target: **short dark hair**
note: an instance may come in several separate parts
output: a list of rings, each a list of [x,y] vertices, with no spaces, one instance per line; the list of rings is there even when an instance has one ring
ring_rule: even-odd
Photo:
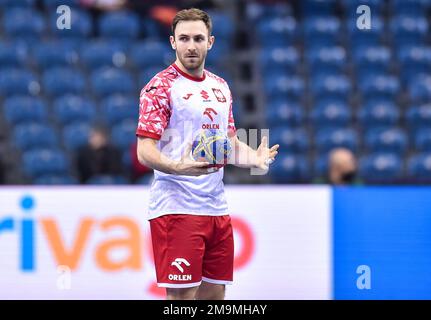
[[[196,8],[193,8],[189,9],[184,9],[178,12],[177,13],[174,18],[172,24],[172,32],[175,37],[175,31],[177,24],[181,21],[203,21],[206,26],[208,30],[208,34],[210,37],[212,30],[212,21],[210,16],[204,11]]]

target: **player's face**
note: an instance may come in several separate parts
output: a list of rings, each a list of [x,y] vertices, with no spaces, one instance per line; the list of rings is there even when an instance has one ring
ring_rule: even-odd
[[[189,70],[195,70],[200,68],[203,66],[208,50],[212,47],[214,40],[213,36],[209,37],[208,30],[203,21],[181,21],[176,25],[175,36],[175,40],[171,35],[171,45],[176,51],[177,57],[185,68]]]

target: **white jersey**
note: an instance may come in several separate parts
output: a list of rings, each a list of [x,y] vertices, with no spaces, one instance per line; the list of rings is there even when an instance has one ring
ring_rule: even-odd
[[[176,65],[172,65],[156,75],[142,90],[140,96],[139,124],[135,133],[139,136],[153,138],[159,140],[157,146],[162,153],[173,160],[180,160],[187,146],[192,143],[194,137],[203,129],[217,129],[228,136],[232,136],[236,132],[232,111],[232,95],[225,80],[205,70],[201,79],[193,77],[181,71]],[[154,178],[150,192],[149,220],[167,214],[218,215],[228,215],[228,209],[224,193],[223,174],[223,168],[214,173],[198,176],[173,175],[154,170]]]

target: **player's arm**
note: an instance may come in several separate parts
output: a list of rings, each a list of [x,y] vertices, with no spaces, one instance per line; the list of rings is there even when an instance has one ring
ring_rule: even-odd
[[[168,174],[185,175],[197,176],[214,172],[214,170],[206,168],[209,164],[208,162],[195,161],[189,157],[191,147],[187,149],[184,155],[180,161],[173,160],[163,154],[157,147],[157,140],[152,138],[146,137],[138,136],[137,149],[137,154],[139,162],[144,165],[151,168]]]
[[[267,137],[263,137],[262,141],[257,150],[253,149],[243,142],[239,140],[237,136],[235,135],[230,138],[231,145],[234,151],[231,158],[230,157],[229,163],[242,168],[259,168],[265,170],[267,170],[270,163],[274,161],[276,156],[278,152],[279,145],[277,144],[268,149],[268,142]]]

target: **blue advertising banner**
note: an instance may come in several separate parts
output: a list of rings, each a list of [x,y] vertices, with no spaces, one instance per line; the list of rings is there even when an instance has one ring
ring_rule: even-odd
[[[431,299],[431,188],[419,187],[408,188],[404,187],[369,187],[365,188],[333,188],[333,261],[334,299]]]

